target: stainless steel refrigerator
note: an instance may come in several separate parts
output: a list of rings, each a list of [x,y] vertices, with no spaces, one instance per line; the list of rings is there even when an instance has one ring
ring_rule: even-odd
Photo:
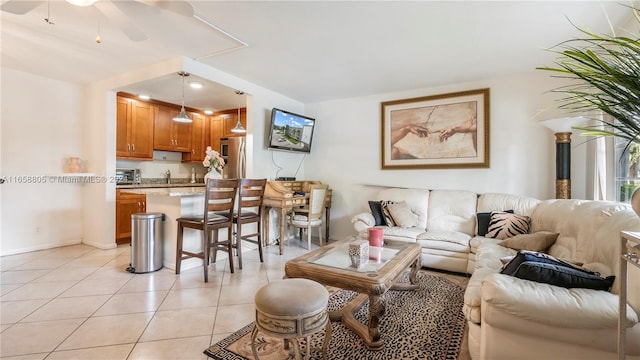
[[[222,171],[223,178],[245,178],[245,172],[246,161],[245,150],[245,145],[246,143],[244,135],[243,137],[237,137],[221,138],[221,146],[220,153],[226,163]]]

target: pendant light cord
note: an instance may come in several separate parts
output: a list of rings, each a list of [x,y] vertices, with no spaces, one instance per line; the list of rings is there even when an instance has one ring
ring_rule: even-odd
[[[182,80],[182,86],[183,84],[182,91],[182,109],[184,112],[184,107],[185,89],[185,73],[183,72],[181,72]]]

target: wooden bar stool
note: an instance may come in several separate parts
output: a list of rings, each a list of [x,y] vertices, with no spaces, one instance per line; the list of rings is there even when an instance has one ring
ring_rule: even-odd
[[[295,359],[301,359],[301,353],[298,338],[306,338],[307,344],[307,350],[305,354],[305,359],[309,359],[311,350],[310,345],[311,335],[320,331],[326,330],[324,341],[321,349],[323,358],[326,359],[326,350],[330,340],[332,329],[327,310],[329,294],[325,287],[315,281],[299,278],[274,281],[260,288],[255,296],[256,318],[251,338],[251,345],[254,358],[258,360],[259,358],[255,343],[258,331],[271,336],[284,339],[285,344],[289,341],[293,342]]]
[[[232,246],[233,215],[236,195],[239,185],[239,179],[208,179],[205,193],[204,212],[202,216],[196,217],[183,217],[176,220],[178,224],[176,252],[176,274],[180,274],[180,268],[182,260],[194,257],[203,259],[204,275],[204,281],[208,283],[208,270],[210,250],[214,250],[213,259],[215,263],[216,254],[218,250],[227,251],[229,256],[230,273],[234,273]],[[198,253],[187,251],[183,249],[183,233],[184,227],[203,231],[203,251]],[[228,238],[224,241],[219,241],[218,231],[226,227]]]
[[[236,226],[235,246],[237,251],[239,268],[242,269],[242,258],[241,245],[242,239],[258,245],[260,261],[264,263],[262,244],[262,228],[261,224],[262,212],[262,203],[267,179],[241,179],[238,200],[238,208],[236,214],[234,215],[233,222]],[[252,223],[256,223],[257,229],[256,233],[242,235],[242,229],[243,225]]]

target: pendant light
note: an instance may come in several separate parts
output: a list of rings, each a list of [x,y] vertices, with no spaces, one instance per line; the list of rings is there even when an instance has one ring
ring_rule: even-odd
[[[178,75],[182,76],[182,106],[180,111],[178,115],[173,118],[173,121],[184,123],[191,123],[192,119],[187,116],[184,105],[184,101],[185,81],[185,77],[189,76],[189,73],[181,71],[177,73],[179,74]]]
[[[230,131],[233,133],[246,133],[246,129],[242,126],[240,119],[240,101],[241,95],[245,94],[241,91],[235,91],[238,96],[238,110],[237,123],[235,127]]]

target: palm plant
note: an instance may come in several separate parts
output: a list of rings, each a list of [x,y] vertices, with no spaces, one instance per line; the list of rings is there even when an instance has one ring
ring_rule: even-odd
[[[552,92],[563,93],[564,97],[560,99],[560,108],[580,113],[598,111],[610,115],[613,120],[600,120],[600,126],[573,127],[584,131],[584,136],[612,136],[627,139],[627,148],[633,143],[640,143],[640,40],[637,33],[630,37],[610,35],[599,35],[577,27],[586,37],[568,40],[550,49],[559,55],[555,63],[556,67],[539,67],[538,69],[554,72],[553,76],[572,80],[572,84],[552,90]],[[636,8],[630,7],[637,21],[640,25],[640,17]]]

